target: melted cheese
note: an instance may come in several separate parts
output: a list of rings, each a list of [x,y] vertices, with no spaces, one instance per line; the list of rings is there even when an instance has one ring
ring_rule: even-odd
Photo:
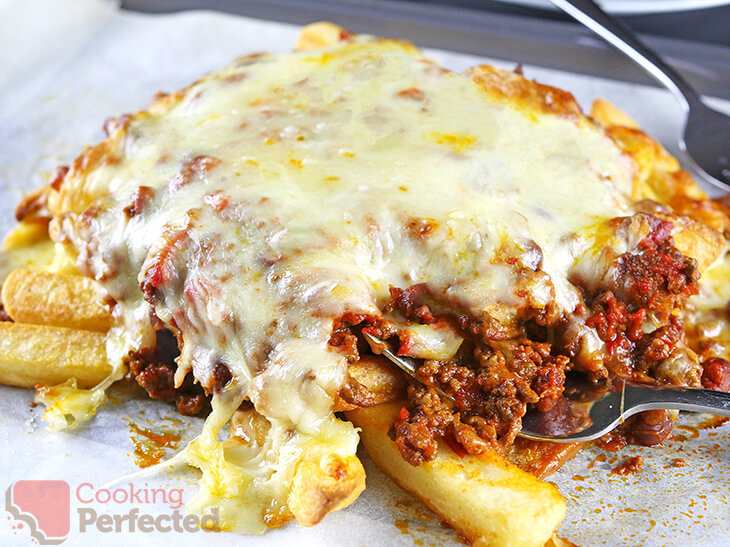
[[[730,361],[730,323],[727,312],[730,299],[730,256],[727,246],[723,253],[703,274],[699,288],[699,293],[691,297],[688,302],[688,306],[682,311],[681,316],[686,326],[685,334],[691,347],[704,356],[719,357]]]
[[[726,248],[722,255],[703,273],[702,282],[699,287],[699,294],[691,297],[689,301],[690,305],[702,310],[724,309],[730,301],[730,283],[727,282],[730,277],[730,253]]]
[[[206,386],[214,383],[216,366],[224,363],[234,378],[214,399],[214,409],[203,434],[186,449],[187,461],[203,470],[202,489],[190,508],[201,512],[213,504],[222,508],[223,526],[251,532],[262,532],[264,508],[284,506],[297,457],[311,444],[344,454],[354,454],[358,440],[354,427],[333,417],[333,397],[343,382],[347,360],[328,344],[334,319],[347,312],[379,316],[390,286],[403,287],[425,282],[433,293],[478,317],[487,314],[506,320],[528,301],[533,308],[550,305],[570,314],[581,297],[568,279],[571,267],[591,243],[579,234],[606,219],[631,213],[632,164],[600,130],[584,119],[527,113],[502,102],[494,102],[468,77],[442,70],[406,44],[361,37],[328,49],[244,60],[193,85],[169,111],[133,116],[116,159],[102,164],[80,182],[93,195],[104,195],[90,216],[68,216],[63,228],[82,257],[79,268],[100,280],[120,305],[124,334],[113,341],[115,358],[153,344],[154,335],[140,285],[162,266],[165,273],[155,292],[155,313],[164,323],[181,333],[183,342],[177,381],[190,371]],[[271,424],[265,445],[225,449],[217,434],[246,397]],[[127,218],[124,211],[141,185],[155,192],[136,217]],[[525,272],[540,268],[546,275],[525,279]],[[541,248],[542,261],[535,261],[535,247]],[[213,157],[205,166],[194,158]],[[512,253],[516,260],[504,261],[504,252]]]

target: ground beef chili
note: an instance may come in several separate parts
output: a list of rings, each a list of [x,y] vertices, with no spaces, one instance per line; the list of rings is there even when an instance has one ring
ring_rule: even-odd
[[[712,357],[702,362],[703,372],[701,380],[703,388],[719,391],[730,392],[730,364],[727,360],[716,357]]]
[[[650,332],[644,332],[643,325],[647,318],[647,311],[644,307],[632,313],[626,305],[618,300],[610,290],[601,294],[594,300],[592,308],[593,313],[586,321],[586,325],[595,329],[601,339],[605,342],[608,355],[606,363],[611,373],[626,379],[642,382],[651,382],[657,366],[670,357],[684,336],[684,327],[680,319],[671,315],[667,323]]]
[[[688,297],[697,293],[698,268],[695,260],[685,256],[675,247],[671,237],[672,224],[655,218],[652,231],[639,243],[637,250],[625,253],[616,260],[616,280],[611,289],[585,298],[590,303],[591,314],[585,322],[587,326],[594,328],[606,345],[607,354],[606,366],[612,376],[645,383],[672,383],[682,385],[692,385],[699,383],[691,375],[669,374],[662,367],[680,348],[684,341],[684,325],[675,312],[683,307]],[[622,425],[617,433],[625,438],[626,442],[648,446],[659,444],[671,434],[675,418],[675,414],[664,411],[650,411],[632,417]],[[712,383],[709,378],[719,369],[710,364],[704,367],[703,382]],[[660,325],[653,330],[645,333],[644,326],[650,315]]]
[[[358,347],[358,337],[352,332],[353,322],[358,322],[358,317],[340,317],[334,323],[333,328],[333,332],[328,343],[347,356],[348,362],[352,362],[358,360],[359,356]]]
[[[565,368],[569,361],[566,356],[551,356],[549,344],[522,340],[500,344],[501,350],[478,342],[470,351],[472,356],[462,352],[457,361],[443,361],[427,360],[417,369],[416,375],[423,383],[412,382],[408,390],[409,407],[395,423],[391,433],[405,459],[415,465],[434,458],[433,443],[424,441],[425,431],[430,431],[432,437],[442,437],[451,445],[457,445],[466,454],[480,454],[489,449],[500,450],[514,441],[529,405],[543,412],[552,409],[560,399],[565,378]],[[453,402],[440,396],[433,386],[437,387],[452,398]]]
[[[644,309],[667,316],[673,310],[683,305],[688,297],[698,292],[696,282],[700,278],[696,260],[682,254],[675,246],[671,237],[672,223],[651,217],[654,221],[653,230],[639,242],[637,251],[624,253],[616,260],[616,286],[614,290],[633,311]]]
[[[385,313],[397,314],[415,322],[428,324],[446,320],[466,338],[457,355],[449,361],[424,360],[416,370],[419,381],[411,381],[408,390],[409,403],[392,426],[390,433],[405,459],[415,466],[437,457],[438,447],[437,438],[441,438],[459,453],[478,454],[490,449],[499,450],[513,441],[521,426],[520,420],[530,405],[542,411],[551,410],[561,398],[568,356],[552,355],[550,343],[532,341],[525,337],[513,340],[505,339],[503,330],[487,321],[470,319],[467,315],[440,305],[432,300],[425,285],[419,284],[404,290],[391,288],[391,300],[384,308]],[[352,359],[370,348],[360,341],[359,332],[364,329],[385,339],[393,337],[395,333],[383,319],[376,323],[372,317],[358,324],[359,317],[343,317],[335,323],[330,343]],[[351,399],[357,399],[356,387],[348,384],[340,395],[352,393]],[[440,397],[436,386],[454,400]]]
[[[573,369],[567,348],[551,343],[550,331],[564,327],[565,318],[552,316],[538,317],[528,309],[517,319],[522,332],[518,336],[486,318],[475,319],[435,300],[424,283],[403,290],[391,288],[391,301],[384,307],[385,314],[396,314],[410,321],[425,324],[446,321],[459,330],[465,340],[457,355],[449,361],[425,360],[417,367],[416,375],[420,382],[411,381],[408,391],[408,401],[389,432],[405,459],[416,466],[437,456],[439,437],[460,454],[478,454],[490,449],[500,451],[514,441],[526,412],[568,426],[569,410],[563,394],[567,372]],[[699,380],[667,377],[661,369],[663,363],[678,355],[684,342],[684,326],[675,313],[696,290],[697,263],[676,249],[671,238],[672,224],[655,218],[654,227],[634,251],[619,256],[614,265],[616,273],[611,284],[595,294],[584,294],[589,311],[586,325],[594,329],[607,347],[606,367],[602,370],[577,372],[598,390],[607,389],[613,377],[645,382],[699,384]],[[617,433],[627,442],[649,446],[661,443],[672,431],[675,414],[663,411],[652,411],[631,417]],[[357,359],[358,349],[357,327],[351,317],[349,322],[336,323],[331,343]],[[704,363],[703,386],[730,387],[730,363],[713,360]],[[645,333],[645,325],[650,317],[660,322],[658,327]]]
[[[137,352],[129,356],[129,378],[135,380],[152,398],[175,403],[178,410],[181,414],[191,416],[199,414],[207,405],[208,400],[201,386],[193,381],[192,374],[188,374],[180,387],[174,388],[174,376],[176,368],[174,360],[179,354],[177,341],[169,330],[158,330],[156,348],[146,351]]]

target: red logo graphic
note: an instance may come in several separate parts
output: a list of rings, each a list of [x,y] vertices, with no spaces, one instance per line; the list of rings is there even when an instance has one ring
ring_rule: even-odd
[[[57,545],[66,540],[70,530],[70,490],[69,485],[66,481],[56,480],[21,480],[12,484],[6,491],[6,509],[17,520],[21,520],[29,525],[32,537],[36,539],[40,545]]]

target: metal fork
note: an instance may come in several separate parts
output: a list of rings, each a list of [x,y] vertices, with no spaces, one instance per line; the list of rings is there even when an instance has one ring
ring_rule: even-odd
[[[613,430],[626,419],[640,412],[650,410],[681,410],[706,413],[730,417],[730,394],[717,391],[702,389],[646,386],[622,382],[621,389],[607,394],[589,403],[571,403],[570,410],[574,411],[571,433],[558,435],[546,434],[532,429],[529,415],[522,421],[522,429],[518,435],[526,439],[549,441],[562,443],[581,442],[594,440]],[[423,383],[415,374],[417,366],[412,359],[396,355],[391,351],[386,342],[367,333],[362,333],[375,353],[383,355],[410,376]],[[428,386],[436,390],[439,395],[454,402],[453,398],[436,386]]]
[[[723,392],[703,389],[647,386],[624,382],[621,390],[606,394],[588,405],[586,427],[566,435],[546,435],[536,431],[529,431],[529,422],[523,421],[523,428],[519,436],[534,440],[544,440],[563,443],[591,441],[600,437],[614,429],[626,419],[640,412],[650,410],[680,410],[706,413],[723,416],[730,416],[730,394]]]
[[[714,185],[726,190],[730,187],[730,117],[707,106],[693,87],[678,73],[664,62],[658,55],[639,40],[627,26],[607,14],[593,0],[551,0],[553,4],[561,9],[607,41],[636,62],[657,80],[671,91],[681,104],[687,115],[683,136],[680,140],[680,145],[693,165],[706,180]]]
[[[423,384],[426,385],[421,379],[416,376],[416,372],[417,366],[412,359],[405,357],[399,356],[390,350],[388,343],[368,333],[363,332],[364,337],[370,346],[374,353],[382,355],[389,359],[390,361],[411,377]],[[432,388],[442,397],[447,399],[455,403],[454,399],[437,386],[433,385],[428,385]]]

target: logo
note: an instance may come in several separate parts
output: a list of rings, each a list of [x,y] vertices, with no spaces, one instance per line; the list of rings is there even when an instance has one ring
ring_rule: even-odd
[[[39,545],[57,545],[63,542],[72,534],[143,533],[192,533],[218,530],[219,516],[217,507],[203,515],[184,514],[182,510],[184,490],[180,488],[153,487],[146,483],[142,485],[131,482],[111,488],[99,487],[87,482],[72,488],[68,482],[60,480],[21,480],[12,484],[6,491],[6,509],[16,520],[28,525],[31,535]],[[12,528],[21,529],[24,524],[18,523]]]
[[[14,483],[6,490],[6,509],[15,519],[26,523],[30,529],[31,536],[37,540],[39,545],[57,545],[66,540],[70,530],[70,487],[66,481],[56,480],[22,480]]]

